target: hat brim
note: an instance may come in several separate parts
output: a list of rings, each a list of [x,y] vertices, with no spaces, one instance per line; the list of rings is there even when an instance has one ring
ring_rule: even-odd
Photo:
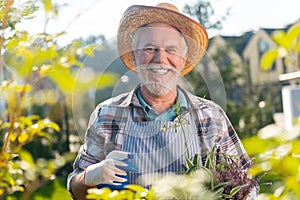
[[[120,22],[117,39],[118,49],[121,59],[127,68],[134,71],[138,71],[137,70],[133,62],[132,37],[133,33],[140,27],[147,24],[156,23],[165,23],[176,28],[182,33],[185,38],[188,47],[187,58],[186,62],[185,67],[181,73],[182,76],[190,72],[200,61],[204,55],[206,51],[208,44],[208,35],[204,27],[200,24],[194,20],[178,12],[163,8],[159,7],[148,6],[138,5],[133,5],[126,10]]]

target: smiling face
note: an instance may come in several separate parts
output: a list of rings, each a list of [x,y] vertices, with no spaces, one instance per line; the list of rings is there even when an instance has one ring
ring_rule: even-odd
[[[150,93],[159,96],[166,95],[168,92],[176,90],[176,86],[181,72],[184,68],[186,60],[187,47],[184,38],[178,30],[166,24],[157,23],[153,24],[150,24],[139,29],[135,34],[133,40],[134,58],[134,62],[137,68],[142,87],[145,86]]]

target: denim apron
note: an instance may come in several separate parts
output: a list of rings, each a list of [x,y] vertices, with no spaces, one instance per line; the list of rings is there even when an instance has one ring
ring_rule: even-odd
[[[139,169],[138,173],[129,172],[129,180],[131,184],[148,185],[148,180],[143,179],[152,179],[160,176],[164,173],[173,172],[179,174],[184,172],[183,164],[186,166],[187,146],[190,158],[196,154],[201,154],[200,143],[197,133],[197,128],[195,124],[190,122],[194,122],[191,114],[188,113],[184,116],[185,121],[179,125],[177,117],[173,122],[161,121],[141,121],[137,122],[132,120],[132,117],[128,116],[128,120],[125,126],[125,133],[123,137],[122,148],[123,151],[134,153],[134,158],[130,161]]]

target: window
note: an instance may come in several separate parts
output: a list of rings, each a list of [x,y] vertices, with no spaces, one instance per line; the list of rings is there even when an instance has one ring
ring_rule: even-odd
[[[270,48],[269,44],[263,39],[260,39],[258,43],[259,59],[260,61],[262,56],[267,50],[271,49]],[[275,71],[276,69],[276,63],[275,61],[272,65],[271,69],[268,71]]]

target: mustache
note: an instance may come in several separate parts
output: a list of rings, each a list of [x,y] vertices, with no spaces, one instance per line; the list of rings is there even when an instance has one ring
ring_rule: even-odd
[[[164,70],[168,70],[174,73],[180,73],[172,66],[161,64],[153,63],[149,63],[151,64],[146,64],[138,66],[139,68],[149,70],[157,70],[161,69]]]

